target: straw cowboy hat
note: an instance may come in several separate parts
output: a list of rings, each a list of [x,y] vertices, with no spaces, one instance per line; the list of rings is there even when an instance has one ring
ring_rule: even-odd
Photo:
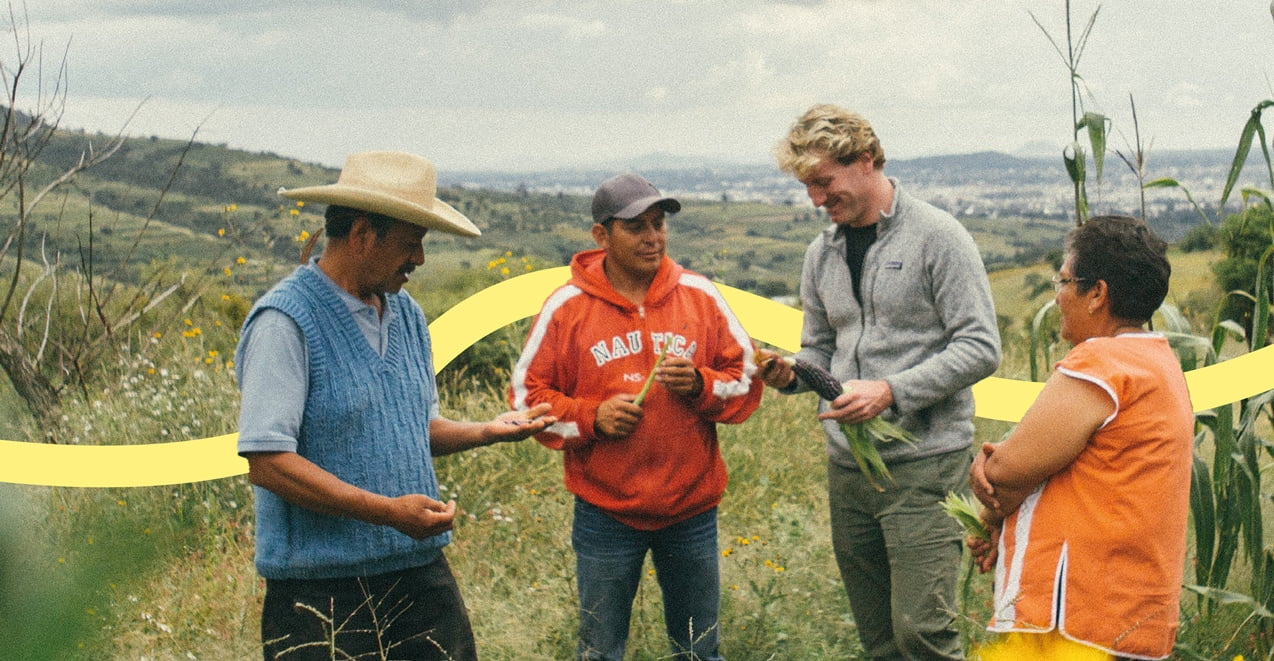
[[[432,163],[425,158],[404,152],[368,151],[349,155],[335,184],[290,189],[280,188],[278,192],[283,197],[311,202],[342,206],[384,215],[415,225],[463,236],[477,237],[482,233],[469,219],[449,205],[436,198],[436,172]]]

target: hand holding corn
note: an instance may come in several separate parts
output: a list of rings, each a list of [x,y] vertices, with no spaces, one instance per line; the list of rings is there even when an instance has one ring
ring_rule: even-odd
[[[798,378],[832,405],[832,409],[819,415],[820,419],[836,420],[847,440],[851,453],[862,472],[878,491],[885,490],[874,478],[879,477],[892,482],[893,479],[875,444],[900,440],[911,445],[916,442],[915,437],[905,430],[879,417],[879,413],[892,404],[892,394],[887,383],[883,381],[853,381],[843,385],[821,367],[788,357],[781,357],[769,351],[757,353],[756,361],[762,366],[762,378],[766,379],[767,363],[782,362]],[[867,391],[862,398],[855,391],[859,384],[866,386]]]
[[[596,412],[593,426],[596,434],[605,438],[621,438],[632,433],[643,414],[641,407],[634,403],[637,395],[629,394],[620,394],[601,402]]]
[[[654,370],[655,380],[670,392],[679,396],[689,398],[697,397],[702,391],[704,383],[692,360],[682,357],[670,355],[663,359],[660,365]]]

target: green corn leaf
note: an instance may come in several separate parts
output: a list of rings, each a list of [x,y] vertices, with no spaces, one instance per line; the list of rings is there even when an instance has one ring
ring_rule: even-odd
[[[1110,122],[1108,118],[1099,113],[1086,112],[1079,123],[1079,127],[1087,128],[1090,143],[1093,155],[1095,170],[1095,178],[1100,183],[1102,176],[1104,160],[1104,155],[1106,151],[1106,138]]]
[[[949,492],[942,504],[947,515],[955,519],[961,526],[967,536],[976,537],[990,542],[990,535],[979,514],[978,507],[969,496]]]
[[[840,428],[846,437],[850,451],[861,472],[865,475],[870,483],[879,491],[886,490],[877,479],[893,483],[893,479],[876,446],[877,441],[883,443],[899,441],[914,445],[917,439],[905,430],[879,417],[875,417],[861,423],[849,424],[841,423]]]

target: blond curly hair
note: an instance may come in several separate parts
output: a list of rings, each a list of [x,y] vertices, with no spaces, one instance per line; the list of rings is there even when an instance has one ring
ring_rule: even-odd
[[[786,138],[779,143],[775,150],[775,156],[780,169],[801,178],[809,174],[825,155],[844,165],[848,165],[865,153],[870,154],[875,168],[883,168],[886,159],[879,141],[868,121],[856,113],[831,104],[819,104],[810,108],[793,124]]]

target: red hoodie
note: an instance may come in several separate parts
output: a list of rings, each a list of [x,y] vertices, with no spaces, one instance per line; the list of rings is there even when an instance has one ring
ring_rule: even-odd
[[[728,476],[718,447],[715,423],[743,423],[759,404],[763,389],[752,360],[755,347],[710,280],[684,269],[665,256],[640,307],[615,291],[603,271],[604,252],[600,249],[577,253],[571,263],[572,279],[548,297],[532,327],[512,377],[511,404],[520,411],[548,401],[559,421],[536,438],[548,448],[564,451],[565,485],[570,491],[635,529],[654,530],[688,519],[719,504]],[[644,415],[632,434],[619,439],[598,438],[592,428],[599,403],[619,394],[639,392],[666,341],[671,354],[692,359],[704,380],[703,392],[692,402],[653,383],[642,405]]]

